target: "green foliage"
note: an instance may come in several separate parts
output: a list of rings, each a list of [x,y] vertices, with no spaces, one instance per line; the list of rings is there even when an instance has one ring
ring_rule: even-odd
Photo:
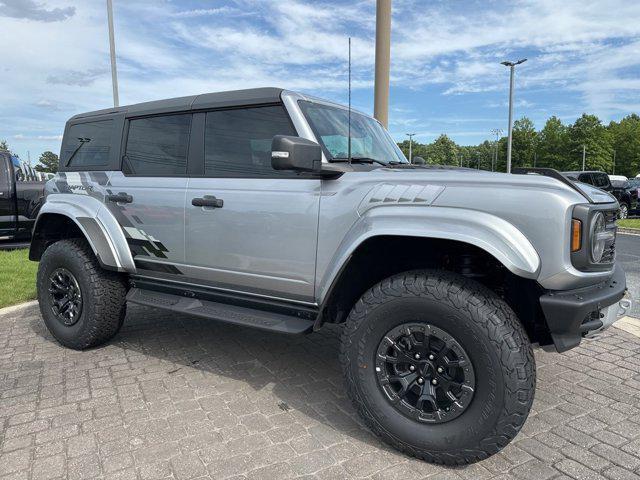
[[[0,140],[0,151],[4,150],[7,151],[11,151],[6,140],[2,139],[4,140]]]
[[[567,150],[568,140],[568,130],[566,126],[562,124],[561,120],[554,116],[548,119],[543,128],[538,135],[538,155],[537,166],[542,167],[549,167],[561,170],[569,170]]]
[[[57,173],[59,165],[59,160],[58,155],[50,151],[46,151],[41,154],[39,160],[39,164],[35,166],[35,170],[42,172]]]
[[[607,127],[594,115],[583,114],[573,125],[564,125],[560,119],[554,116],[548,118],[542,130],[537,131],[532,121],[526,117],[516,120],[513,127],[512,167],[531,166],[554,168],[561,171],[582,169],[582,151],[584,146],[586,153],[585,169],[603,171],[611,174],[614,170],[614,149],[615,151],[615,173],[634,178],[640,171],[640,116],[632,114],[617,122],[611,122]],[[494,163],[496,171],[506,171],[507,138],[503,137],[496,141],[486,141],[476,146],[459,146],[446,135],[442,134],[430,144],[413,143],[413,155],[423,157],[428,164],[446,164],[491,170]],[[398,144],[408,158],[409,140]],[[494,161],[497,150],[497,163]]]

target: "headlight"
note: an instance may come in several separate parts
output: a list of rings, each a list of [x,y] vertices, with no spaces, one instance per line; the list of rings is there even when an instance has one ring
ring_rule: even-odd
[[[606,240],[609,238],[606,231],[606,222],[604,216],[600,211],[593,216],[591,224],[590,242],[591,246],[591,258],[594,263],[599,263],[602,259],[604,252]]]

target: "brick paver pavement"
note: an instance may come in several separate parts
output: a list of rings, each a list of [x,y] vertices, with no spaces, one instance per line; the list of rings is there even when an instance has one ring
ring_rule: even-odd
[[[59,347],[44,328],[35,305],[0,315],[0,479],[106,478],[110,479],[199,478],[282,478],[465,479],[511,478],[528,479],[623,479],[640,478],[640,338],[615,328],[597,341],[584,342],[582,347],[560,356],[536,350],[538,385],[533,412],[516,440],[499,455],[465,468],[445,468],[410,459],[390,449],[364,429],[344,394],[337,358],[339,326],[302,337],[282,336],[133,307],[120,334],[108,346],[80,353]]]

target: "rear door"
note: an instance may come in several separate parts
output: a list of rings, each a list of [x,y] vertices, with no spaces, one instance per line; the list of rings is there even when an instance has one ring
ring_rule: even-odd
[[[10,155],[4,153],[0,153],[0,237],[14,235],[16,227],[16,206],[14,196],[13,169],[11,165],[11,159]]]
[[[291,172],[273,170],[271,166],[271,142],[274,135],[297,135],[282,104],[212,111],[203,114],[204,148],[204,162],[202,176],[190,178],[185,202],[186,218],[186,258],[185,273],[193,282],[236,292],[312,303],[314,296],[314,282],[320,191],[320,179]],[[210,206],[200,206],[204,201],[209,201]]]
[[[118,220],[125,234],[139,274],[145,276],[173,279],[181,276],[179,265],[185,262],[184,235],[184,206],[187,181],[187,165],[192,117],[191,113],[175,114],[150,116],[129,119],[125,124],[125,134],[122,172],[114,172],[110,177],[110,187],[104,202]]]

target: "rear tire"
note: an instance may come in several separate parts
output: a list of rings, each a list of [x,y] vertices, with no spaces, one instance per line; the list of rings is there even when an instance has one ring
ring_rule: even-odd
[[[396,449],[429,462],[451,465],[458,465],[476,462],[496,453],[513,439],[525,422],[533,401],[535,389],[535,362],[529,340],[511,308],[495,294],[477,282],[452,273],[439,271],[419,271],[399,274],[384,280],[367,291],[353,308],[346,322],[341,341],[341,362],[348,392],[356,409],[373,432]],[[434,402],[420,401],[428,395],[434,394]],[[401,377],[402,383],[389,383]],[[435,395],[435,385],[442,390]],[[385,377],[386,368],[393,372]],[[456,364],[469,367],[447,367]],[[457,396],[456,402],[448,401]]]
[[[37,277],[37,291],[40,309],[46,327],[58,342],[69,348],[80,350],[103,344],[115,336],[122,325],[125,316],[126,304],[127,282],[123,275],[102,269],[85,239],[69,239],[56,242],[46,249],[40,260]],[[73,303],[67,300],[73,297]]]

